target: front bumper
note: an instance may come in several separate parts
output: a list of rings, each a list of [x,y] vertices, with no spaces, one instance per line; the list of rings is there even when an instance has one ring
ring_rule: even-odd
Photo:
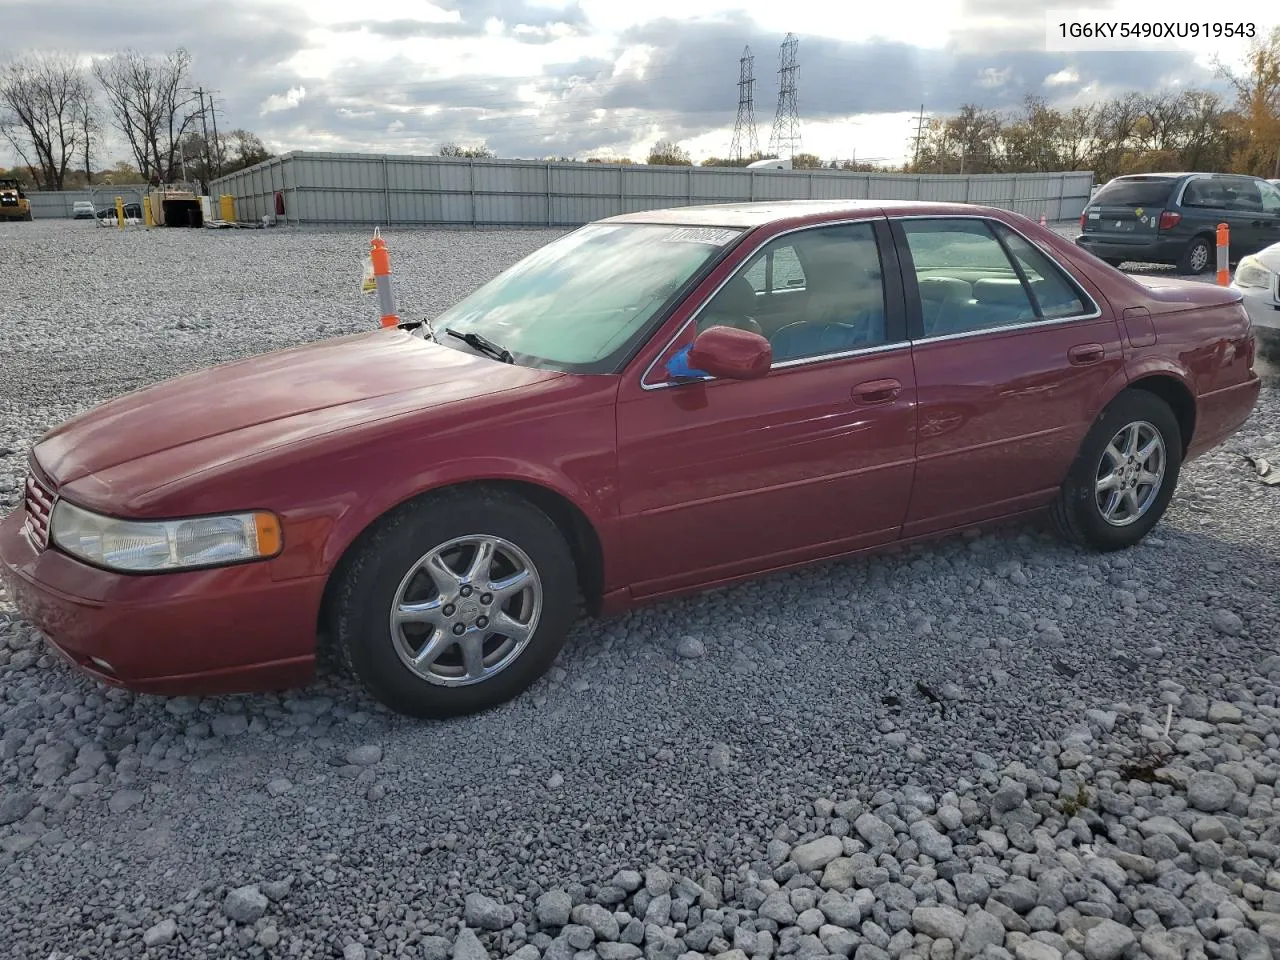
[[[1251,325],[1257,341],[1257,352],[1260,357],[1274,363],[1280,362],[1280,288],[1273,292],[1252,287],[1242,288],[1233,285],[1233,289],[1242,296],[1243,304],[1250,318]]]
[[[55,549],[37,549],[22,531],[26,511],[19,507],[0,524],[0,573],[18,610],[44,634],[52,648],[77,667],[110,684],[162,695],[207,695],[285,689],[307,683],[314,675],[318,609],[325,584],[322,577],[277,581],[271,578],[270,561],[199,571],[141,575],[118,574],[91,567]]]

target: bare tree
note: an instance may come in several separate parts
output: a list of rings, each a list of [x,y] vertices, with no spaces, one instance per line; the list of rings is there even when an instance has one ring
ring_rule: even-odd
[[[77,109],[77,122],[81,153],[83,160],[86,183],[92,187],[93,181],[92,157],[101,144],[103,133],[98,104],[93,90],[86,81],[86,92]]]
[[[190,84],[191,57],[185,49],[180,48],[161,57],[151,57],[130,50],[94,62],[93,72],[105,92],[114,123],[129,144],[138,168],[146,179],[171,180],[178,167],[182,138],[199,115],[196,95]]]
[[[651,149],[646,162],[650,165],[691,166],[691,160],[687,151],[680,147],[678,143],[669,139],[661,139]]]
[[[13,148],[25,165],[38,174],[40,186],[61,190],[68,170],[82,140],[81,119],[92,94],[83,69],[77,57],[59,53],[29,55],[12,61],[0,68],[0,132]]]

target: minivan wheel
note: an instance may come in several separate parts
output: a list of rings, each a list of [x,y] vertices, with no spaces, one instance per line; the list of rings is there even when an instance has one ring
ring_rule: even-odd
[[[1145,391],[1132,389],[1121,392],[1094,422],[1052,508],[1050,517],[1057,532],[1071,542],[1107,552],[1136,545],[1162,517],[1176,487],[1182,459],[1182,437],[1176,417],[1165,401]]]
[[[548,670],[562,647],[577,613],[577,577],[572,553],[561,531],[547,515],[519,496],[493,490],[451,491],[408,504],[385,517],[373,528],[342,573],[335,598],[334,627],[339,655],[374,697],[396,712],[419,718],[446,717],[479,712],[515,698]]]
[[[1186,247],[1178,264],[1180,272],[1191,275],[1197,275],[1207,272],[1213,264],[1214,248],[1206,237],[1195,237]]]

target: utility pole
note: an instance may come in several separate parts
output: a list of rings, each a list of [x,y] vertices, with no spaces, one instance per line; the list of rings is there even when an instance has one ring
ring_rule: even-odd
[[[221,177],[222,173],[222,165],[221,146],[218,136],[216,120],[216,112],[213,94],[215,91],[210,93],[210,102],[209,107],[212,120],[214,141],[213,146],[214,161],[216,169],[216,176]]]
[[[204,186],[207,191],[211,170],[211,153],[205,105],[203,88],[196,88],[200,101],[200,112],[203,136],[204,156]]]

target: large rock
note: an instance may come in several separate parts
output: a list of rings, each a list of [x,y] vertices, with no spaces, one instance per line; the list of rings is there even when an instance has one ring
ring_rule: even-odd
[[[963,960],[981,955],[990,947],[1002,947],[1005,939],[1006,932],[1004,924],[996,916],[984,910],[978,910],[968,918],[963,935],[959,940],[958,956]]]
[[[541,926],[559,928],[569,923],[573,906],[572,899],[568,893],[560,890],[550,890],[538,897],[535,907],[535,916]]]
[[[597,904],[583,904],[573,909],[572,918],[575,923],[588,927],[592,930],[596,938],[603,941],[616,941],[620,934],[620,927],[617,918],[608,910]]]
[[[894,830],[880,818],[871,813],[864,813],[855,820],[854,827],[859,836],[870,846],[883,846],[893,842],[895,835]]]
[[[854,861],[850,858],[841,856],[836,858],[826,865],[820,884],[825,889],[842,892],[853,886],[856,869]]]
[[[1086,960],[1118,960],[1136,941],[1135,935],[1130,928],[1113,920],[1104,919],[1086,932],[1083,949]]]
[[[1214,813],[1227,809],[1237,789],[1236,783],[1230,778],[1221,774],[1205,771],[1198,771],[1190,776],[1187,787],[1187,799],[1189,804],[1196,809],[1208,813]]]
[[[934,939],[946,938],[958,943],[963,936],[966,928],[966,917],[955,908],[944,906],[938,907],[917,907],[911,914],[912,924],[916,930]]]
[[[464,918],[467,926],[492,931],[501,930],[512,925],[515,920],[514,911],[509,907],[478,892],[467,893],[464,903]]]
[[[247,885],[231,890],[224,900],[223,908],[225,915],[236,922],[247,925],[255,923],[265,914],[269,901],[260,891],[257,885]]]
[[[463,926],[453,944],[452,953],[453,960],[489,960],[489,954],[473,930]]]
[[[843,854],[843,844],[840,838],[833,836],[825,836],[810,842],[800,845],[791,850],[791,859],[801,871],[806,872],[822,868]]]

